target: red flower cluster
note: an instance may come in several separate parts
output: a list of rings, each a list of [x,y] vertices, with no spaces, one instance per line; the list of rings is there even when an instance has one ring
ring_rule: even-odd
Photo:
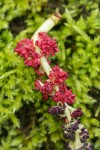
[[[45,55],[47,57],[51,55],[53,55],[51,56],[55,55],[55,53],[59,51],[58,48],[58,46],[55,39],[50,38],[47,34],[48,33],[42,32],[41,32],[37,35],[39,36],[39,40],[37,40],[35,44],[37,45],[35,46],[37,46],[41,49],[42,53],[42,55]]]
[[[81,116],[85,114],[82,112],[81,108],[78,108],[72,112],[71,115],[73,118],[81,117]]]
[[[59,102],[59,101],[63,103],[67,102],[65,103],[69,104],[73,104],[75,101],[75,96],[76,95],[72,94],[71,90],[68,89],[66,84],[63,83],[63,84],[59,86],[59,91],[57,91],[53,97],[53,99],[55,102]]]
[[[25,39],[21,40],[21,41],[17,43],[17,45],[15,49],[15,53],[16,51],[20,56],[24,58],[25,64],[28,66],[30,66],[36,69],[39,68],[40,64],[39,57],[40,59],[40,55],[37,53],[36,53],[34,45],[33,40],[28,39]]]
[[[48,81],[45,81],[43,85],[40,84],[41,81],[40,80],[36,80],[35,85],[36,89],[41,91],[43,95],[44,100],[47,100],[50,95],[51,95],[53,91],[53,87],[54,87],[52,82]]]
[[[68,124],[68,126],[65,125],[64,129],[64,133],[63,136],[71,141],[74,141],[75,139],[75,134],[76,130],[81,130],[80,135],[80,139],[83,144],[85,141],[89,136],[88,132],[84,128],[80,129],[79,123],[80,123],[78,119],[77,118],[83,115],[84,114],[81,109],[82,108],[78,108],[71,113],[70,114],[71,118],[71,122],[66,113],[65,109],[68,109],[65,103],[69,104],[69,105],[74,103],[75,101],[75,96],[72,92],[67,86],[64,82],[68,78],[68,74],[60,68],[58,66],[54,66],[52,70],[50,72],[47,80],[43,83],[39,80],[40,79],[36,80],[35,85],[36,90],[40,90],[43,95],[43,99],[46,100],[50,97],[56,102],[58,103],[57,106],[55,106],[51,108],[48,109],[48,112],[56,116],[57,116],[61,117],[59,118],[65,120],[66,124]],[[44,72],[42,66],[40,66],[40,60],[42,56],[46,56],[47,57],[51,55],[53,56],[57,51],[58,53],[58,49],[56,41],[48,36],[45,32],[41,32],[37,35],[39,36],[38,39],[35,44],[34,44],[33,40],[27,39],[22,40],[19,42],[18,43],[15,49],[15,50],[20,56],[24,58],[25,64],[34,68],[37,74],[41,75],[42,73],[44,76]],[[37,46],[40,48],[41,52],[39,55],[35,50],[35,46]],[[71,149],[68,143],[66,149]],[[84,144],[83,146],[78,149],[82,149],[84,148]],[[86,148],[90,147],[87,144]],[[76,118],[77,121],[75,121]]]
[[[34,44],[33,40],[29,39],[24,39],[17,43],[17,45],[15,49],[15,53],[16,51],[22,58],[23,56],[26,66],[30,66],[34,68],[35,70],[36,68],[36,72],[40,75],[42,73],[38,70],[37,69],[39,68],[40,64],[40,58],[44,55],[48,57],[48,56],[53,55],[57,52],[58,52],[58,47],[56,41],[48,36],[47,33],[43,32],[41,32],[37,35],[39,36],[39,40],[37,40],[35,44]],[[38,54],[35,50],[35,46],[38,46],[41,50],[41,54]]]
[[[76,95],[72,94],[71,90],[68,89],[66,84],[64,84],[64,83],[59,86],[59,90],[55,92],[54,91],[55,84],[53,84],[53,83],[49,81],[45,81],[43,85],[40,84],[41,81],[40,80],[36,80],[35,85],[36,89],[41,91],[43,95],[44,100],[48,99],[50,95],[52,97],[55,102],[59,102],[64,103],[66,102],[68,104],[73,104],[75,101],[75,96]]]
[[[36,80],[34,85],[36,90],[41,90],[42,84],[41,86],[41,81],[38,79]]]
[[[52,82],[58,85],[64,82],[68,77],[68,76],[67,72],[63,71],[62,69],[57,66],[54,66],[52,69],[52,71],[50,71],[49,78],[51,81]]]
[[[20,56],[24,58],[25,64],[34,68],[37,74],[41,75],[45,74],[43,73],[45,72],[41,71],[40,62],[40,58],[44,55],[47,57],[51,55],[54,55],[57,51],[58,53],[58,47],[56,41],[48,36],[47,33],[43,32],[40,32],[38,35],[39,40],[37,40],[35,44],[34,44],[33,40],[28,39],[24,39],[17,43],[15,50]],[[59,102],[59,101],[63,103],[73,104],[75,100],[75,95],[72,94],[71,90],[68,90],[67,86],[64,83],[64,81],[68,78],[68,74],[60,68],[58,66],[54,66],[48,77],[49,79],[42,84],[41,85],[40,80],[37,80],[35,84],[36,89],[41,91],[44,99],[48,99],[49,96],[51,96],[55,102]],[[38,54],[35,50],[35,45],[39,47],[41,51],[41,54]],[[55,92],[55,86],[58,86],[59,90]]]

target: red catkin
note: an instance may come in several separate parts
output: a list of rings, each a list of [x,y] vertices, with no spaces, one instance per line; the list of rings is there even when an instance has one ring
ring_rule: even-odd
[[[39,38],[36,42],[35,45],[36,43],[36,47],[37,46],[41,49],[42,53],[42,55],[45,55],[47,57],[51,55],[53,55],[51,56],[55,55],[55,53],[59,51],[58,48],[58,47],[57,43],[55,39],[53,39],[46,34],[48,33],[42,32],[41,32],[38,34]]]

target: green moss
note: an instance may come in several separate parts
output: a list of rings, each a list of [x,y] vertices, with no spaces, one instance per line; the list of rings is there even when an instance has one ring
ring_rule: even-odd
[[[100,146],[100,133],[99,129],[100,107],[99,103],[100,85],[100,43],[100,17],[99,4],[98,0],[93,1],[83,0],[77,1],[71,0],[66,2],[64,0],[56,2],[55,1],[39,0],[32,1],[28,0],[21,1],[17,0],[14,1],[10,0],[1,0],[0,3],[0,69],[0,125],[0,150],[38,150],[42,149],[47,150],[51,149],[56,150],[62,150],[64,142],[62,137],[61,124],[58,120],[47,113],[48,107],[55,104],[50,100],[46,102],[42,101],[41,93],[37,93],[34,89],[34,82],[37,77],[33,69],[25,66],[22,59],[14,53],[14,48],[17,42],[25,37],[31,37],[34,32],[43,22],[49,15],[48,13],[54,12],[54,8],[57,6],[63,13],[61,22],[53,29],[48,33],[53,37],[57,39],[60,52],[56,56],[51,59],[52,65],[59,65],[66,70],[69,74],[69,78],[66,82],[72,89],[75,94],[77,95],[76,100],[74,107],[78,107],[80,106],[83,110],[85,115],[81,120],[84,125],[89,129],[90,133],[90,139],[93,143],[94,147],[94,150],[99,150]]]

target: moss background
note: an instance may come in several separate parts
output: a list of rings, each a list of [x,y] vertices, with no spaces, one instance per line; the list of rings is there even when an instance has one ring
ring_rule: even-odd
[[[62,137],[61,124],[58,120],[49,114],[47,112],[48,107],[54,105],[53,101],[49,100],[46,102],[42,101],[41,93],[34,91],[34,82],[37,77],[34,70],[30,67],[26,67],[23,62],[21,58],[15,54],[14,49],[17,42],[25,37],[30,38],[34,32],[50,15],[52,13],[59,10],[62,14],[62,20],[48,33],[53,37],[57,39],[60,51],[57,55],[51,58],[51,65],[59,65],[65,70],[69,73],[69,78],[66,82],[72,89],[75,94],[77,95],[76,100],[74,107],[80,106],[83,110],[85,115],[81,118],[81,122],[87,127],[90,133],[90,140],[94,146],[94,150],[100,150],[100,130],[99,126],[100,114],[100,9],[99,11],[100,4],[100,0],[21,0],[0,0],[0,150],[64,150],[64,141]]]

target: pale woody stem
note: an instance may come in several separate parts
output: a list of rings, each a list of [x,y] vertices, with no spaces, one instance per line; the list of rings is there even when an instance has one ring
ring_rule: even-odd
[[[80,140],[79,130],[78,129],[75,133],[75,148],[77,149],[82,146],[82,144]]]
[[[58,13],[56,13],[52,15],[39,27],[32,37],[32,38],[35,42],[38,38],[38,33],[41,32],[47,32],[51,30],[59,21],[61,17],[62,16]]]
[[[37,39],[38,41],[38,33],[41,32],[47,32],[53,28],[59,21],[61,17],[59,13],[55,13],[57,14],[54,14],[45,21],[37,30],[34,34],[31,39],[34,40],[35,43]],[[45,58],[44,56],[40,58],[40,62],[42,67],[46,73],[48,76],[49,74],[52,69],[48,63],[47,58],[46,60],[46,56]],[[67,104],[66,105],[68,109],[70,109],[67,111],[69,112],[69,110],[71,110],[72,111],[75,109],[73,108]],[[37,46],[36,49],[37,53],[40,53],[41,51]],[[58,88],[56,85],[55,90],[58,90]],[[69,113],[68,113],[69,118],[68,116],[70,122],[70,118]]]
[[[50,30],[57,24],[61,17],[59,13],[55,13],[57,14],[54,14],[45,21],[37,30],[32,37],[32,41],[33,39],[35,43],[37,39],[38,41],[38,33],[41,32],[48,32]],[[41,57],[40,61],[41,65],[46,73],[48,76],[51,70],[52,70],[48,63],[46,58],[45,57]],[[40,49],[37,47],[36,46],[36,50],[39,54],[40,53]]]
[[[51,70],[52,70],[48,63],[46,58],[45,57],[41,57],[40,61],[41,65],[45,71],[48,76]]]
[[[38,41],[38,33],[41,32],[47,32],[53,28],[58,22],[59,21],[61,16],[60,16],[59,12],[58,14],[54,14],[43,23],[34,34],[32,37],[32,41],[33,39],[35,43],[36,41],[37,39]],[[49,65],[47,60],[46,57],[44,57],[44,56],[40,58],[40,61],[41,65],[46,73],[48,76],[49,74],[52,69]],[[72,150],[74,150],[81,146],[81,144],[82,144],[80,140],[79,131],[76,131],[75,136],[75,143],[73,142],[70,143],[71,145]],[[67,116],[67,117],[70,123],[71,120],[70,111],[74,111],[75,109],[67,104],[66,102],[65,104],[66,106],[64,115]],[[36,49],[37,53],[40,53],[41,51],[37,46]],[[58,87],[56,87],[56,90],[58,90]],[[42,83],[41,84],[42,86]]]

